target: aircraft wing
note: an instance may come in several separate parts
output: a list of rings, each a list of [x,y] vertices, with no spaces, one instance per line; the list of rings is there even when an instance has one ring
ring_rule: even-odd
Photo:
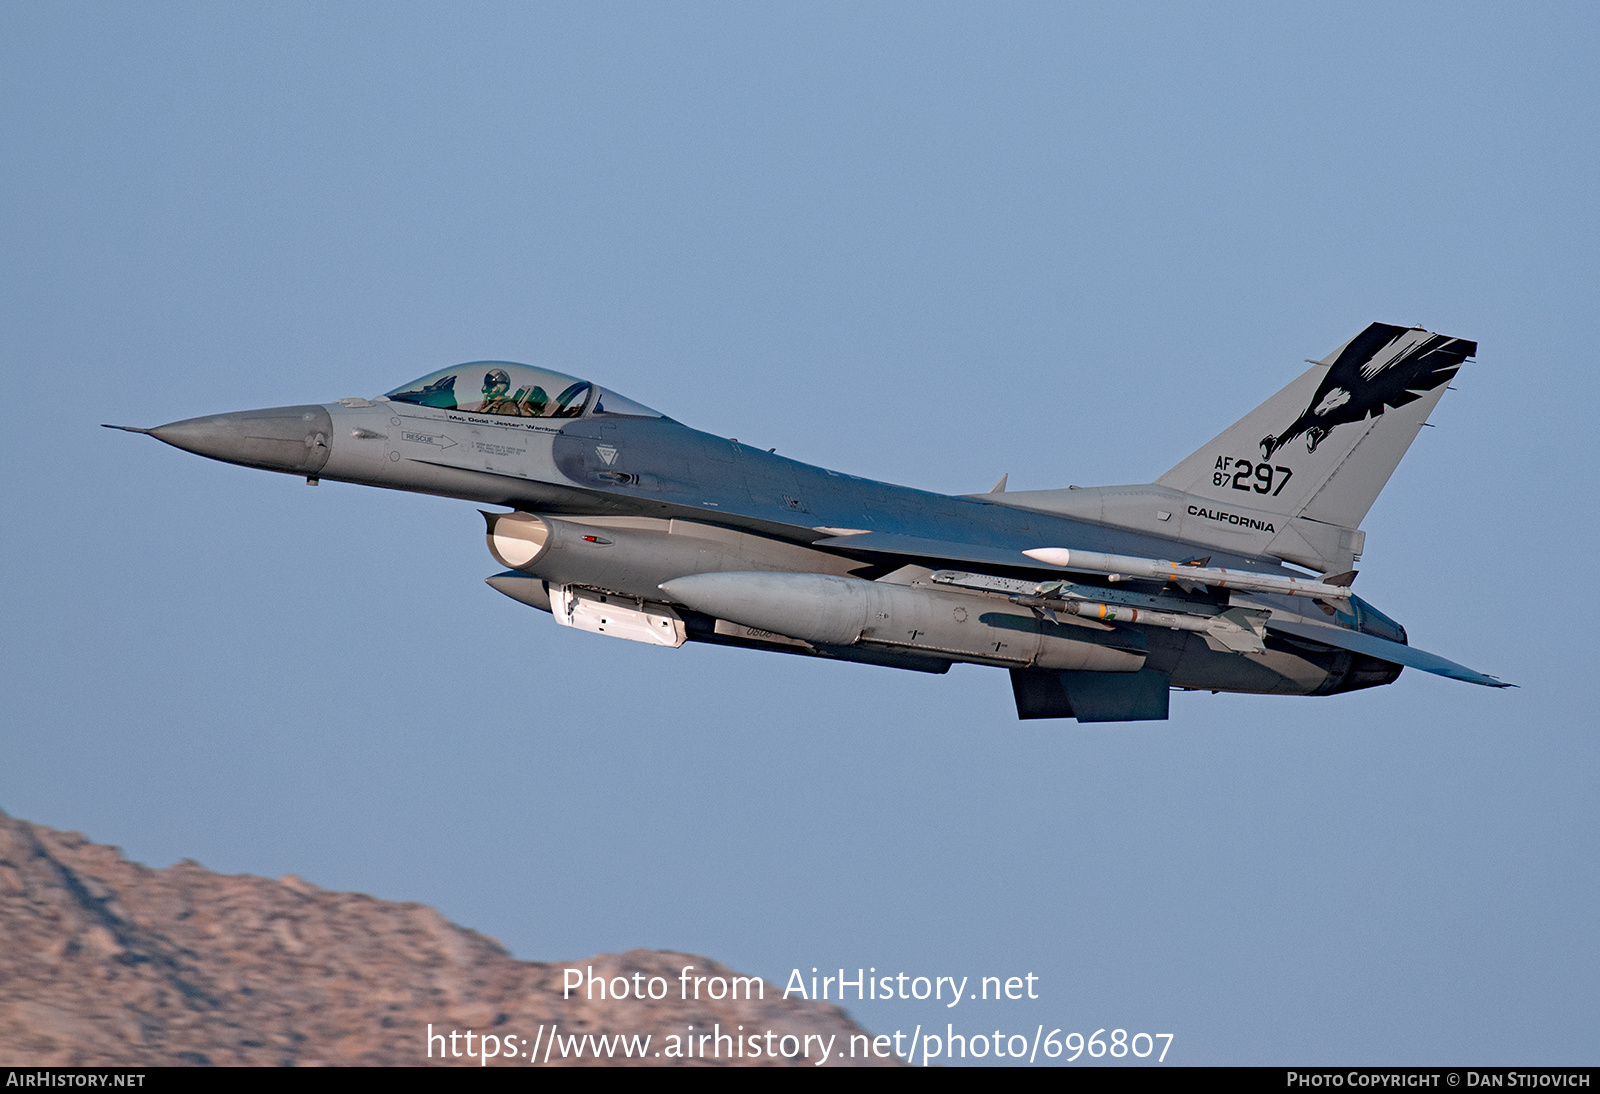
[[[1039,545],[1023,550],[1011,547],[935,540],[890,533],[865,532],[819,540],[812,545],[907,561],[957,562],[980,567],[1000,567],[1059,578],[1065,571],[1117,575],[1130,580],[1157,580],[1234,589],[1238,591],[1301,596],[1348,597],[1348,580],[1301,578],[1285,574],[1223,569],[1165,560]]]
[[[819,540],[813,546],[908,559],[934,560],[1059,575],[1061,568],[1042,564],[1017,549],[928,539],[890,533],[868,532]],[[1490,687],[1503,688],[1516,686],[1414,647],[1367,634],[1329,626],[1269,619],[1265,626],[1282,633],[1438,675]]]
[[[1373,657],[1386,661],[1454,679],[1497,688],[1517,687],[1489,675],[1481,673],[1422,650],[1368,634],[1320,625],[1269,619],[1266,625],[1268,629]]]

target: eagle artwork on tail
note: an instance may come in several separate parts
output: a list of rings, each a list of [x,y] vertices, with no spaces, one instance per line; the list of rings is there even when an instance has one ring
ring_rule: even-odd
[[[1431,333],[1423,329],[1373,323],[1339,352],[1305,410],[1285,431],[1260,440],[1264,459],[1269,459],[1292,439],[1303,434],[1307,437],[1307,452],[1313,452],[1335,427],[1383,414],[1385,409],[1401,407],[1451,380],[1465,359],[1476,354],[1477,342]]]

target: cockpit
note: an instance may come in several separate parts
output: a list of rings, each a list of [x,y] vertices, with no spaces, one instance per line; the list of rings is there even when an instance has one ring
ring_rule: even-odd
[[[472,362],[438,371],[385,394],[387,399],[423,406],[483,414],[539,418],[576,418],[588,415],[664,417],[658,412],[601,387],[560,373],[511,362]]]

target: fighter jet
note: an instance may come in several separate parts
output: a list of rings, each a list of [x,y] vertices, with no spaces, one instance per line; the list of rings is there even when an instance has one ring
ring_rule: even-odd
[[[1406,629],[1352,592],[1364,517],[1462,363],[1477,352],[1475,342],[1375,322],[1155,481],[1147,484],[1007,492],[1005,478],[986,494],[951,496],[851,476],[702,432],[592,382],[515,362],[475,362],[440,370],[377,397],[195,417],[150,429],[120,426],[211,459],[300,476],[447,496],[484,505],[488,551],[504,570],[486,579],[493,588],[573,629],[671,648],[702,642],[934,673],[963,662],[1008,670],[1019,717],[1103,722],[1167,719],[1172,689],[1323,696],[1393,683],[1406,667],[1492,687],[1512,685],[1408,645]]]

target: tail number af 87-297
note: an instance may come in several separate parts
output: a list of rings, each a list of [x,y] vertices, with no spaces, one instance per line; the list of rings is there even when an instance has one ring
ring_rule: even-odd
[[[1222,487],[1230,485],[1236,490],[1277,496],[1288,483],[1293,474],[1293,470],[1285,466],[1265,463],[1253,464],[1250,460],[1236,457],[1218,457],[1212,480],[1213,486]]]

